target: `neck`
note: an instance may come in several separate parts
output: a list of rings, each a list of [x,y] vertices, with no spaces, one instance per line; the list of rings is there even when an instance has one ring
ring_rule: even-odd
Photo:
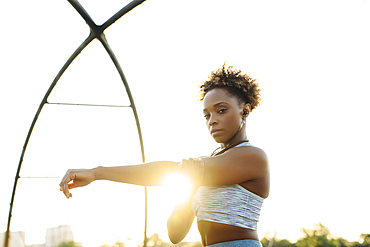
[[[234,138],[230,140],[226,143],[222,143],[221,146],[221,148],[227,148],[229,146],[234,144],[235,143],[236,143],[247,140],[247,136],[245,135],[241,136],[243,137],[238,138]]]
[[[241,143],[245,142],[249,142],[249,140],[245,139],[243,140],[241,140],[234,143],[232,143],[227,146],[221,148],[221,149],[219,148],[214,151],[211,155],[211,156],[215,156],[221,154],[234,147]]]
[[[225,148],[234,143],[244,140],[248,139],[247,138],[245,127],[245,124],[242,123],[240,127],[236,133],[235,133],[233,137],[226,142],[225,143],[221,143],[221,148]]]

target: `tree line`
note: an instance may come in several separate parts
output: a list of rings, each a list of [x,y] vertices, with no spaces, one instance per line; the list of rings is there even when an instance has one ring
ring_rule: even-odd
[[[285,239],[279,240],[273,238],[269,239],[265,237],[261,239],[262,247],[370,247],[370,234],[360,234],[359,241],[351,242],[339,237],[333,238],[328,228],[321,224],[318,224],[315,229],[306,229],[304,228],[301,230],[305,235],[294,243],[290,242],[291,241]],[[149,238],[147,240],[147,246],[152,247],[173,247],[174,245],[168,242],[165,242],[159,238],[158,234],[154,234]],[[176,247],[202,247],[201,242],[182,242],[176,245]],[[81,247],[81,245],[72,241],[68,242],[59,243],[58,247]],[[112,246],[106,244],[99,247],[125,247],[125,244],[121,242],[117,242]],[[137,246],[142,247],[142,245]]]
[[[291,242],[285,239],[280,240],[263,238],[261,241],[263,247],[370,247],[370,234],[361,234],[358,243],[357,241],[353,242],[348,241],[340,237],[334,238],[331,234],[328,228],[321,224],[318,224],[315,229],[306,229],[304,228],[301,230],[305,235],[294,243]]]

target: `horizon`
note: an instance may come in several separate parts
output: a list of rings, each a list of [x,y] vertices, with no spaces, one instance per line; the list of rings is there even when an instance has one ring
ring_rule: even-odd
[[[59,232],[63,232],[62,236],[68,235],[69,231],[73,234],[73,238],[66,241],[60,241],[59,243],[70,241],[72,241],[76,243],[80,243],[83,247],[92,246],[97,246],[96,243],[87,243],[87,245],[82,241],[75,240],[73,229],[73,225],[60,225],[58,226],[45,229],[44,242],[29,242],[27,238],[27,232],[19,231],[25,234],[25,242],[26,246],[30,245],[41,244],[47,244],[48,240],[51,241],[55,240],[50,235],[48,239],[48,234],[49,230],[51,230],[58,232],[58,229],[64,228]],[[264,239],[271,241],[277,241],[288,240],[291,244],[296,243],[300,240],[308,237],[304,235],[302,230],[317,230],[321,227],[327,228],[320,223],[317,223],[313,226],[305,227],[300,230],[302,236],[296,240],[286,239],[280,239],[276,237],[277,232],[270,232],[266,233],[263,237],[260,237],[260,242]],[[112,246],[116,243],[124,243],[128,247],[133,247],[142,246],[143,241],[134,241],[129,237],[124,239],[118,238],[114,240],[112,239],[104,244],[100,243],[97,245],[101,246],[107,244]],[[349,242],[361,242],[361,235],[370,234],[370,233],[361,233],[358,238],[358,240],[352,241],[343,238],[334,234],[328,229],[330,233],[326,236],[332,239],[343,239]],[[159,238],[162,242],[172,244],[168,238],[164,238],[159,233],[153,233],[147,236],[148,241],[154,237]],[[180,243],[201,243],[200,239],[197,240],[188,238]],[[67,234],[65,228],[68,228]],[[6,234],[1,232],[0,235]],[[19,233],[17,232],[10,232],[13,233]],[[61,236],[58,233],[57,236]]]

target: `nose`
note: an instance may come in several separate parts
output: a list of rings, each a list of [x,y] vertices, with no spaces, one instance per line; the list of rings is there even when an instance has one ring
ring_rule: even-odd
[[[209,118],[208,123],[209,127],[210,127],[217,123],[217,121],[213,114],[211,114]]]

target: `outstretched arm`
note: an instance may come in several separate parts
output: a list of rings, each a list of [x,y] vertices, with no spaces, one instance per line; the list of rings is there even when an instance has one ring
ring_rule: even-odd
[[[163,179],[168,175],[173,172],[174,169],[180,162],[162,161],[157,161],[138,165],[110,167],[98,167],[91,169],[76,169],[68,170],[60,182],[60,188],[68,199],[72,194],[68,191],[71,189],[88,185],[95,180],[108,180],[118,182],[147,186],[155,186],[162,185]]]

